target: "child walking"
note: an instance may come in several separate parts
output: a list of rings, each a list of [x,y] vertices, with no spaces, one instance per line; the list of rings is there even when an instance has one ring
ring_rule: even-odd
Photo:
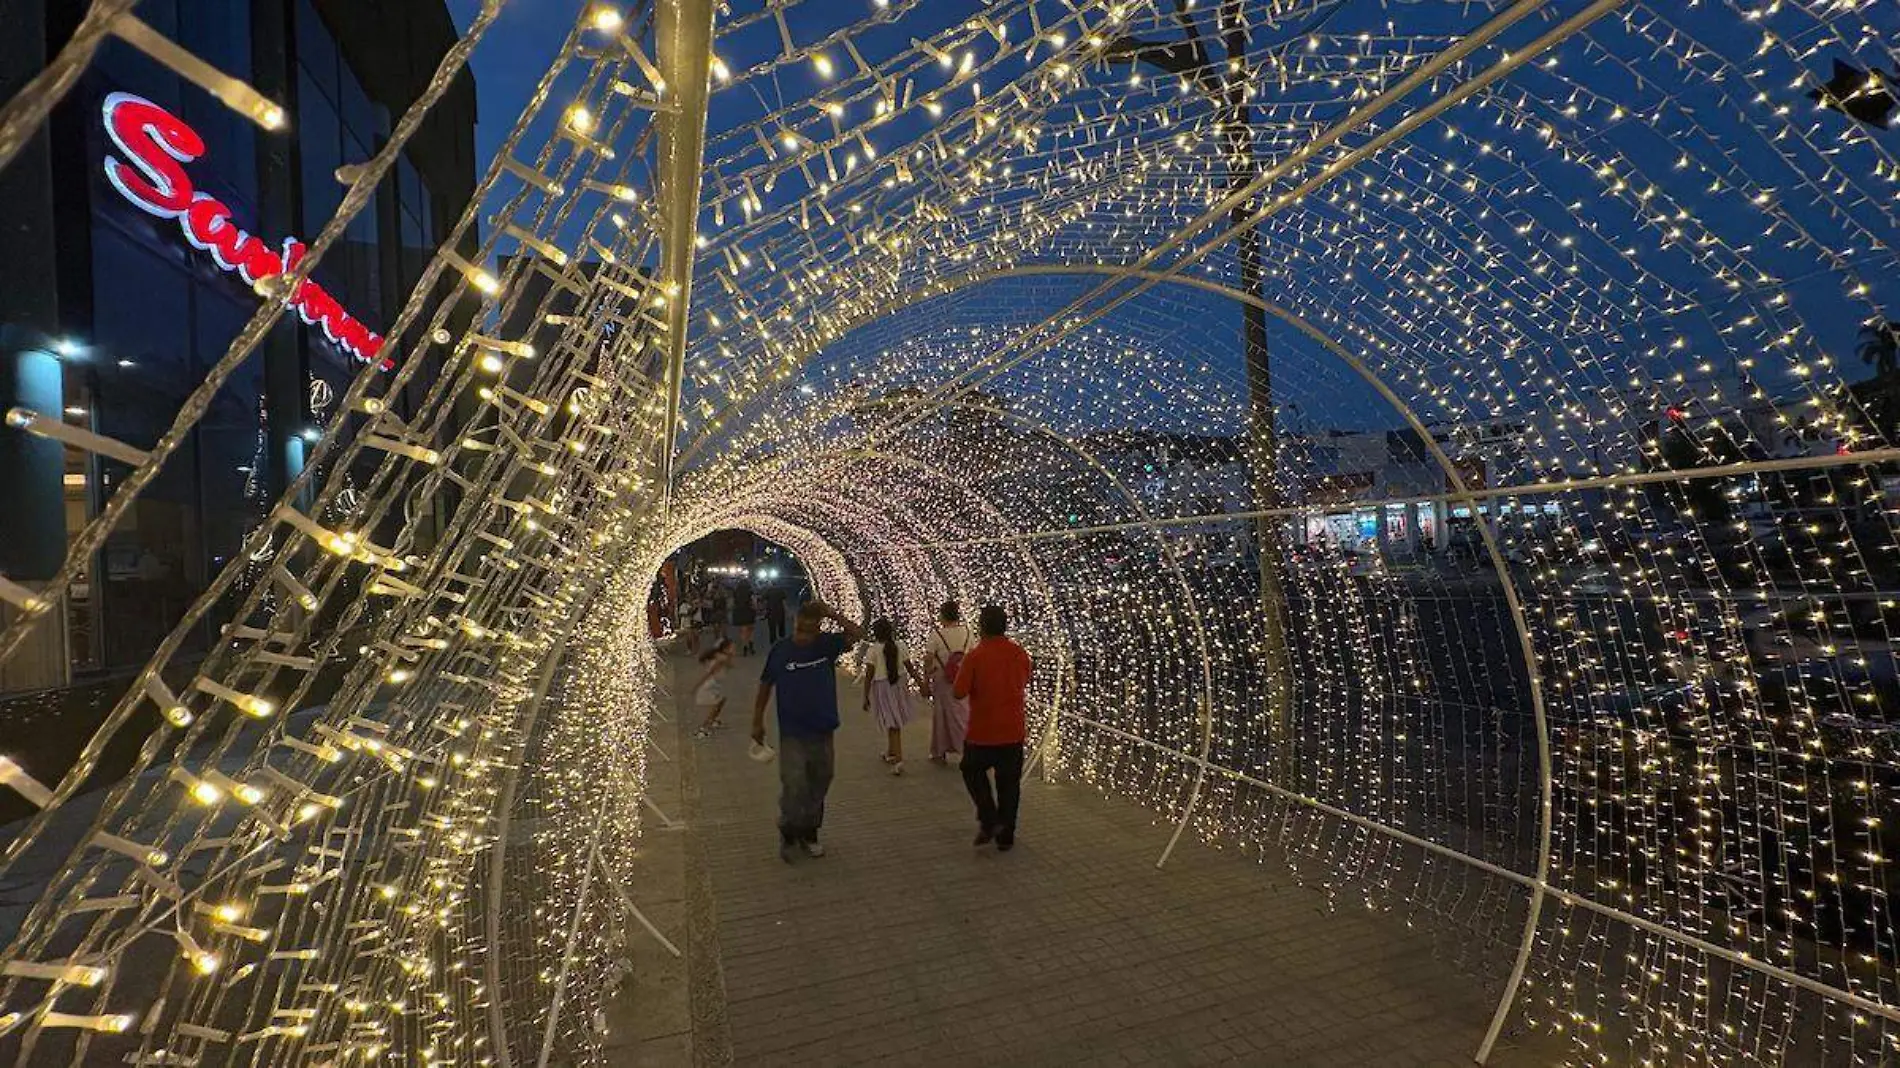
[[[894,776],[903,774],[902,728],[910,720],[911,712],[907,690],[898,673],[900,663],[920,689],[923,681],[904,644],[896,639],[892,623],[887,619],[877,619],[872,625],[872,644],[865,654],[861,678],[864,694],[864,706],[887,731],[887,751],[883,758]]]
[[[704,669],[701,677],[695,686],[695,705],[706,710],[702,726],[695,731],[694,737],[700,739],[710,737],[714,731],[725,726],[720,719],[726,699],[723,680],[734,659],[733,643],[729,639],[719,638],[713,647],[699,657]]]

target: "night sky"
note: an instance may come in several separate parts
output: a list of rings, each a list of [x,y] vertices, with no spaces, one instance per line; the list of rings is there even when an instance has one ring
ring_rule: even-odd
[[[481,104],[477,140],[484,162],[491,158],[571,27],[581,5],[575,0],[511,0],[472,60]],[[1855,335],[1866,314],[1866,305],[1842,300],[1840,274],[1816,262],[1810,250],[1786,250],[1771,243],[1751,250],[1755,262],[1773,270],[1824,350],[1834,354],[1844,380],[1866,377],[1854,355]],[[1748,151],[1748,169],[1770,185],[1793,187],[1803,176],[1776,169],[1774,161],[1759,163],[1759,130],[1687,81],[1669,90],[1698,122],[1726,142],[1713,147],[1722,157]],[[1644,265],[1697,298],[1667,325],[1695,352],[1720,352],[1715,322],[1736,295],[1717,288],[1707,273],[1648,256]],[[1368,392],[1346,382],[1343,388],[1313,388],[1299,417],[1315,426],[1361,429],[1396,425],[1395,415]],[[896,26],[868,27],[859,39],[869,56],[888,55],[909,40],[957,23],[987,7],[979,0],[928,0]],[[801,83],[801,71],[791,70],[757,82],[757,89],[717,93],[709,127],[714,135],[818,87]],[[1527,164],[1554,195],[1576,193],[1580,219],[1604,228],[1604,242],[1630,235],[1628,213],[1605,201],[1586,179],[1554,163],[1527,157]],[[1461,4],[1404,6],[1344,4],[1345,16],[1326,30],[1342,32],[1359,13],[1380,21],[1402,14],[1405,32],[1442,32],[1472,25],[1482,15]],[[811,41],[870,14],[869,0],[827,0],[796,5],[787,16],[795,39]],[[1738,246],[1761,234],[1756,220],[1727,193],[1688,206],[1708,212],[1702,220]],[[1336,362],[1297,332],[1275,325],[1272,342],[1282,366]],[[1600,62],[1588,62],[1581,77],[1566,59],[1567,72],[1613,100],[1633,93],[1626,72]],[[1645,146],[1640,125],[1621,145],[1622,151],[1656,173],[1666,172],[1678,149],[1659,137]],[[720,40],[720,54],[734,70],[776,51],[776,36],[765,31],[756,42],[741,34]],[[1712,25],[1710,43],[1729,55],[1748,55],[1750,28]],[[1893,271],[1871,270],[1874,300],[1900,306],[1900,286]],[[1171,300],[1204,302],[1209,323],[1233,313],[1223,299],[1210,294],[1175,294]],[[1536,71],[1523,71],[1511,80],[1534,92],[1550,92]],[[449,0],[457,20],[465,25],[478,6],[475,0]],[[1563,226],[1567,220],[1545,208],[1536,210],[1543,226]],[[1238,378],[1239,333],[1236,315],[1230,372]],[[1790,105],[1808,106],[1798,85],[1785,85]],[[1468,105],[1449,114],[1450,123],[1475,122]],[[1773,394],[1793,387],[1794,382],[1760,381]],[[1659,324],[1634,322],[1630,342]],[[1470,354],[1442,353],[1432,357],[1455,361]],[[1596,264],[1614,272],[1615,262],[1599,257]],[[1816,56],[1816,70],[1825,72],[1827,56]],[[1892,254],[1883,250],[1870,258],[1892,261]],[[1434,141],[1437,126],[1417,137]],[[1658,379],[1666,372],[1661,365],[1651,365]],[[757,45],[759,56],[743,54]]]

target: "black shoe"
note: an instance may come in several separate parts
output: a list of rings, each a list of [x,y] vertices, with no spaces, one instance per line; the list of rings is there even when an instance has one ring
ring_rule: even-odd
[[[996,839],[999,852],[1006,852],[1012,849],[1015,843],[1015,836],[1013,828],[1005,828],[997,833]]]
[[[791,835],[782,833],[779,854],[781,860],[787,864],[794,863],[800,843]]]
[[[980,827],[973,844],[978,847],[989,844],[995,838],[995,831],[990,827],[986,825]]]

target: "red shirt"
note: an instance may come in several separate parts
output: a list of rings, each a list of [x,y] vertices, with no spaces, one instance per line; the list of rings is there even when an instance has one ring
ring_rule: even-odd
[[[1021,647],[1007,637],[994,636],[983,638],[964,658],[954,686],[954,695],[969,700],[968,743],[978,745],[1010,745],[1025,742],[1025,691],[1031,672],[1031,659]]]

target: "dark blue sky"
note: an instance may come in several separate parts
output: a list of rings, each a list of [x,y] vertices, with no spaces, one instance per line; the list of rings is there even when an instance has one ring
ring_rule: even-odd
[[[471,60],[478,89],[479,124],[477,130],[478,159],[485,165],[495,152],[571,28],[579,7],[575,0],[510,0]],[[480,7],[478,0],[447,0],[458,27],[465,29]]]
[[[1514,148],[1542,191],[1537,197],[1508,192],[1494,207],[1544,231],[1581,234],[1580,253],[1619,284],[1634,284],[1636,277],[1611,249],[1642,248],[1641,266],[1685,297],[1666,318],[1628,323],[1608,338],[1596,329],[1609,321],[1577,323],[1584,343],[1637,354],[1662,345],[1661,355],[1644,358],[1645,369],[1660,379],[1671,364],[1672,338],[1697,359],[1724,353],[1720,329],[1745,310],[1737,304],[1780,290],[1848,381],[1867,374],[1854,357],[1855,332],[1869,305],[1844,299],[1841,269],[1772,227],[1736,193],[1736,177],[1775,191],[1786,211],[1830,249],[1861,247],[1832,206],[1811,196],[1811,158],[1768,139],[1760,116],[1739,109],[1727,86],[1675,79],[1665,88],[1634,78],[1636,70],[1654,76],[1636,41],[1605,27],[1601,35],[1636,65],[1629,71],[1575,47],[1566,50],[1565,71],[1603,99],[1649,102],[1647,121],[1604,123],[1577,131],[1589,151],[1616,152],[1666,186],[1675,203],[1768,276],[1731,292],[1676,249],[1657,250],[1628,206],[1606,196],[1586,168],[1540,151],[1530,131],[1496,130],[1492,116],[1470,103],[1448,115],[1450,125],[1483,130],[1477,135]],[[511,0],[473,61],[481,103],[477,142],[484,160],[491,158],[583,7],[579,0]],[[720,96],[708,126],[716,134],[817,88],[810,71],[797,64]],[[880,57],[987,8],[980,0],[929,0],[908,12],[900,26],[870,26],[857,38],[869,56]],[[1363,427],[1389,424],[1392,414],[1368,394],[1349,388],[1316,390],[1307,412],[1318,424]],[[788,20],[794,39],[809,42],[872,14],[871,0],[815,0],[792,7]],[[1900,318],[1900,285],[1888,249],[1867,249],[1855,272],[1892,318]],[[736,70],[778,51],[776,32],[767,20],[720,40],[720,56]],[[1754,29],[1693,18],[1705,44],[1734,60],[1753,52]],[[1825,70],[1834,53],[1822,50],[1797,70],[1762,60],[1787,103],[1804,109],[1799,76]],[[1403,7],[1407,33],[1435,33],[1470,24],[1469,11],[1454,18],[1446,6]],[[1294,362],[1332,362],[1306,340],[1276,324],[1273,347]],[[1530,69],[1505,82],[1505,96],[1520,88],[1559,101],[1571,90]],[[1412,138],[1424,152],[1457,159],[1471,154],[1471,146],[1445,143],[1438,127]],[[1685,150],[1722,173],[1669,179],[1672,159]],[[1223,300],[1177,293],[1177,306],[1205,300],[1208,322],[1227,334]],[[1773,357],[1757,369],[1757,379],[1773,393],[1793,387]],[[1839,116],[1821,115],[1815,126],[1820,143],[1829,148],[1849,124]],[[1373,284],[1396,304],[1411,300],[1390,278]],[[478,8],[477,0],[448,0],[463,25]],[[1347,32],[1360,13],[1351,4],[1327,32]],[[1427,347],[1430,360],[1456,360],[1470,355]],[[1885,219],[1871,209],[1859,221],[1881,232]],[[1717,375],[1732,375],[1732,355],[1719,355]],[[1857,173],[1865,159],[1863,148],[1847,166]],[[1377,15],[1382,5],[1366,5],[1365,16]],[[1325,305],[1327,293],[1308,294]]]

